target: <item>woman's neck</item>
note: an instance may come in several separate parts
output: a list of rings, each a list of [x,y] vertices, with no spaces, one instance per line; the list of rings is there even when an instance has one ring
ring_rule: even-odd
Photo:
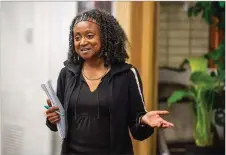
[[[84,63],[83,67],[85,68],[83,69],[89,69],[87,70],[93,69],[91,70],[96,69],[103,69],[104,67],[104,59],[100,58],[99,59],[95,59],[94,61],[94,59],[90,60],[86,60]]]

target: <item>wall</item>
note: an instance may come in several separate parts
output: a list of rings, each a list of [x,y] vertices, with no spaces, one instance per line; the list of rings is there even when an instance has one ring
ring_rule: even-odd
[[[2,2],[1,21],[0,70],[0,88],[2,119],[2,154],[7,155],[29,155],[48,155],[52,154],[56,155],[60,148],[60,144],[55,144],[52,140],[59,136],[55,133],[53,134],[45,125],[45,110],[43,106],[46,102],[46,96],[41,89],[40,85],[49,79],[53,79],[53,85],[56,86],[56,81],[59,71],[63,66],[63,62],[66,58],[68,49],[68,44],[69,26],[72,19],[76,13],[76,2]],[[58,150],[51,151],[54,144]]]
[[[2,105],[1,107],[2,103],[2,95],[0,92],[0,114],[1,112],[0,117],[0,126],[1,124],[0,133],[0,140],[1,138],[0,145],[0,155],[3,153],[1,153],[2,151],[2,114],[1,116],[2,112]],[[3,32],[1,32],[2,18],[2,12],[1,5],[2,7],[2,3],[0,0],[0,34]],[[2,79],[1,68],[0,71],[0,89],[2,85],[1,84]],[[2,38],[1,35],[0,36],[0,54],[1,52],[2,47],[1,42]],[[0,55],[0,61],[1,59],[1,53]]]

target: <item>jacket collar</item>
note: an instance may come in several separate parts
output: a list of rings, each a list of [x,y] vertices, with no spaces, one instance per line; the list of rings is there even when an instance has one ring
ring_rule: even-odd
[[[115,64],[111,66],[111,76],[109,80],[115,75],[119,73],[121,73],[127,71],[131,68],[132,68],[132,65],[127,63],[122,63],[120,64]]]
[[[80,73],[81,69],[82,66],[80,64],[76,64],[70,61],[66,60],[64,63],[64,66],[68,68],[68,70],[69,70],[76,75],[78,75]]]
[[[132,65],[127,63],[122,63],[118,64],[115,64],[111,66],[111,75],[110,79],[115,75],[122,72],[129,70],[131,67],[132,69]],[[78,75],[80,73],[82,66],[81,64],[75,64],[67,60],[64,63],[65,67],[66,67],[72,72],[76,75]]]

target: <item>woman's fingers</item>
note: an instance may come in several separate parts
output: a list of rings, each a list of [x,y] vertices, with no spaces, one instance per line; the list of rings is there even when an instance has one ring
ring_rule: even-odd
[[[59,110],[59,108],[55,106],[52,106],[51,102],[48,98],[47,101],[47,103],[50,108],[47,110],[46,109],[46,113],[47,119],[53,124],[57,124],[55,123],[59,122],[60,118],[59,113],[58,115],[55,111]]]
[[[163,128],[174,127],[174,124],[165,120],[160,117],[159,119],[156,119],[154,124],[153,125],[154,127],[158,127],[158,128],[162,127]]]
[[[56,118],[51,118],[51,120],[48,120],[53,124],[55,124],[60,121],[60,118],[58,117],[54,117]]]
[[[53,116],[48,118],[49,121],[51,122],[57,120],[61,119],[60,118],[58,114],[57,116]]]
[[[54,113],[52,112],[56,113],[54,112],[60,109],[59,108],[55,106],[53,106],[49,108],[46,112],[47,116],[49,113]]]
[[[156,111],[156,114],[160,115],[169,114],[169,112],[167,111]]]
[[[164,128],[166,128],[171,127],[167,124],[162,124],[163,129]]]
[[[61,119],[57,119],[53,121],[50,123],[54,124],[58,123],[60,120]]]
[[[162,124],[166,125],[170,127],[174,127],[174,124],[170,122],[163,120],[162,119]]]
[[[148,125],[152,127],[161,127],[162,122],[161,124],[162,119],[160,116],[159,118],[155,118],[151,120],[149,119],[147,122]]]
[[[159,110],[155,111],[151,111],[147,113],[147,114],[142,117],[143,121],[144,122],[150,126],[153,127],[163,127],[165,128],[170,127],[174,127],[174,124],[163,119],[160,115],[170,114],[169,113],[169,112],[165,110]]]
[[[59,114],[58,114],[54,112],[52,113],[47,114],[47,118],[49,118],[57,116],[59,117]]]
[[[157,126],[158,128],[162,126],[162,123],[160,121]]]
[[[47,99],[47,103],[49,107],[53,107],[52,106],[50,99]]]
[[[152,115],[162,115],[169,114],[169,112],[165,110],[158,110],[154,111],[150,111],[149,113]]]
[[[60,118],[59,114],[58,114],[54,112],[53,113],[49,113],[47,116],[47,119],[53,124],[57,123],[60,119]]]

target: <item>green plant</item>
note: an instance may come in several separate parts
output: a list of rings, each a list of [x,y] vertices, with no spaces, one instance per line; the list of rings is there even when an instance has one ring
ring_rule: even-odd
[[[168,99],[168,104],[171,108],[172,104],[176,103],[185,97],[191,98],[193,100],[192,105],[194,113],[194,119],[195,117],[194,124],[194,138],[197,146],[207,146],[212,145],[212,140],[211,119],[213,111],[213,106],[215,102],[215,96],[219,87],[221,87],[221,85],[216,77],[213,77],[207,73],[208,67],[208,63],[207,59],[203,58],[189,58],[191,59],[186,59],[182,66],[182,68],[185,64],[189,64],[191,69],[192,73],[190,77],[191,84],[189,86],[187,90],[179,90],[174,92]]]
[[[202,57],[196,58],[192,58],[185,60],[181,67],[188,63],[190,66],[192,73],[190,77],[191,83],[186,91],[179,90],[174,92],[168,99],[168,105],[170,106],[185,97],[189,97],[193,100],[192,105],[193,108],[195,121],[194,122],[194,138],[197,146],[207,146],[212,145],[213,140],[213,136],[211,127],[212,123],[213,109],[218,107],[217,112],[215,119],[218,124],[224,126],[224,107],[220,106],[219,105],[217,98],[223,94],[225,86],[225,62],[224,64],[225,56],[225,41],[223,40],[219,45],[217,49],[215,49]],[[195,5],[189,8],[188,13],[188,17],[195,16],[202,14],[203,19],[206,23],[210,25],[215,24],[218,29],[224,31],[225,29],[225,1],[219,2],[216,1],[212,2],[210,1],[206,2],[200,1],[195,3]],[[216,66],[216,73],[207,74],[208,66],[208,60],[213,60]]]
[[[202,17],[205,22],[209,25],[213,25],[212,24],[216,25],[216,27],[224,33],[225,29],[225,2],[223,1],[199,1],[201,2],[196,2],[194,6],[190,7],[188,10],[188,17],[195,16],[199,16],[197,15],[202,14]],[[225,80],[225,40],[223,39],[219,45],[217,49],[215,49],[207,54],[206,54],[203,56],[209,60],[213,60],[215,64],[217,67],[217,75],[223,84]]]
[[[217,49],[215,49],[207,54],[203,56],[209,60],[212,60],[216,66],[217,72],[217,74],[215,75],[218,80],[218,82],[222,84],[222,86],[218,88],[219,93],[217,97],[224,101],[217,101],[220,102],[218,104],[214,104],[214,108],[216,109],[215,122],[219,125],[224,127],[225,125],[224,121],[225,115],[225,105],[224,100],[225,96],[225,89],[224,91],[225,85],[225,40],[223,39],[220,43]],[[218,29],[220,32],[224,33],[225,29],[225,2],[223,1],[218,1],[210,2],[212,1],[207,2],[201,1],[203,2],[196,2],[194,6],[190,7],[188,11],[188,15],[189,17],[194,16],[196,16],[202,13],[202,17],[205,22],[210,25],[215,24]]]
[[[218,20],[216,24],[221,29],[225,29],[225,2],[223,1],[198,1],[200,2],[196,2],[194,6],[190,7],[188,10],[188,15],[189,17],[194,16],[199,16],[197,15],[202,14],[202,17],[205,22],[210,25],[214,23],[214,18]]]

